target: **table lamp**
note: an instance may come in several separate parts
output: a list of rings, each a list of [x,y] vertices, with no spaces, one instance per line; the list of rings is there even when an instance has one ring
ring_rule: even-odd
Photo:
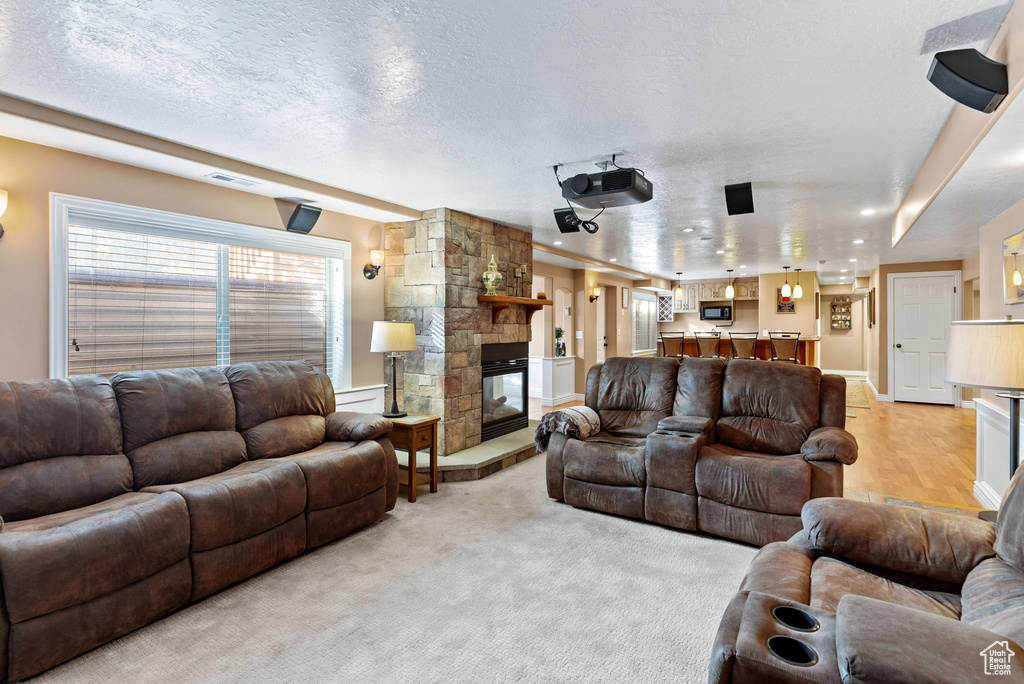
[[[397,352],[416,350],[415,330],[414,323],[390,321],[374,321],[371,338],[371,352],[377,352],[390,353],[392,362],[392,403],[390,411],[382,414],[386,418],[399,418],[407,415],[407,413],[399,411],[397,400],[397,383],[396,364]]]
[[[948,351],[946,357],[945,383],[975,388],[1001,390],[995,395],[1010,401],[1010,478],[1020,465],[1020,402],[1024,395],[1020,394],[1024,386],[1024,320],[1007,320],[954,321],[951,325]],[[984,512],[978,516],[994,523],[993,512]]]

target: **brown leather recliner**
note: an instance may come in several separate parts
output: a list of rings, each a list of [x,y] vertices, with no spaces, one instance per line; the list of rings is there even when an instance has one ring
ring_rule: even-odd
[[[388,438],[392,423],[378,416],[334,412],[334,392],[328,377],[305,362],[265,362],[238,366],[122,373],[109,381],[95,376],[24,383],[0,383],[0,516],[7,521],[0,528],[0,680],[26,678],[155,620],[172,611],[314,547],[375,522],[396,504],[398,463]]]
[[[711,665],[710,682],[914,682],[953,683],[990,680],[1024,682],[1024,471],[1019,470],[1010,484],[995,526],[977,519],[900,506],[829,498],[809,502],[803,509],[804,528],[789,541],[771,544],[760,550],[722,620]]]
[[[842,495],[843,464],[851,464],[857,457],[856,441],[845,429],[845,380],[840,376],[824,375],[816,368],[751,360],[640,358],[614,358],[589,369],[585,404],[597,412],[601,420],[601,433],[583,441],[552,434],[547,451],[547,484],[549,496],[579,507],[640,518],[682,529],[695,529],[759,545],[786,539],[801,528],[800,511],[804,502],[817,497]]]

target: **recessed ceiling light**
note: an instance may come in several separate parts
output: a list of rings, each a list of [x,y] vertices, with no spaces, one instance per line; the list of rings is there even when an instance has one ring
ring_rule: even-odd
[[[857,245],[865,243],[863,239],[858,239],[853,241],[853,244],[857,244]]]
[[[693,232],[694,229],[692,228],[687,228],[683,229],[684,234],[685,233],[688,233]]]
[[[844,269],[846,268],[842,269],[841,268],[841,273],[845,273],[848,272],[848,269]]]
[[[553,244],[556,246],[557,246],[564,244],[560,241],[555,241]]]
[[[740,265],[739,268],[744,269],[748,267],[745,265]]]
[[[868,216],[876,214],[876,210],[871,208],[866,208],[861,211],[860,214],[864,216]]]
[[[716,254],[723,254],[726,252],[723,250],[717,250]]]
[[[748,275],[744,272],[739,274],[741,275],[739,276],[744,276]]]
[[[857,259],[855,258],[850,258],[849,261],[850,262],[852,263],[857,262]]]
[[[612,258],[611,257],[610,262],[616,262],[617,260],[616,258]]]
[[[846,278],[845,277],[841,277],[840,280],[840,282],[845,282],[846,280]]]

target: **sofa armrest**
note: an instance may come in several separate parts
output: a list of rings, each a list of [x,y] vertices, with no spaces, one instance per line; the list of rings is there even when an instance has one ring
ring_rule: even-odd
[[[808,461],[815,461],[830,460],[839,462],[845,465],[852,465],[858,457],[858,446],[855,437],[846,430],[836,427],[822,427],[812,431],[801,448],[801,456]]]
[[[701,416],[672,416],[661,419],[658,423],[657,429],[662,431],[677,432],[696,435],[701,434],[710,434],[714,426],[714,421],[709,418]]]
[[[659,430],[647,436],[645,444],[645,459],[646,483],[648,487],[655,487],[696,496],[695,467],[700,450],[709,443],[709,435],[700,433],[696,434]]]
[[[327,441],[363,441],[386,436],[391,432],[393,425],[391,421],[377,414],[371,414],[352,412],[335,412],[327,415]]]
[[[987,680],[986,674],[1000,670],[998,651],[1011,650],[1017,657],[1009,662],[1006,681],[1020,681],[1020,646],[1003,636],[964,622],[867,597],[848,595],[839,600],[836,617],[836,648],[840,674],[844,683],[955,683]]]
[[[861,564],[961,585],[969,572],[985,559],[994,556],[995,527],[984,521],[891,504],[861,502],[838,498],[818,498],[804,504],[802,511],[803,530],[790,540],[819,552],[840,557]]]

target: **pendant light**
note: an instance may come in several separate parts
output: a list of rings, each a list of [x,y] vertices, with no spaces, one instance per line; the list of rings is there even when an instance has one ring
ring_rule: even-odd
[[[781,295],[785,298],[789,298],[792,294],[792,288],[788,282],[788,271],[790,267],[787,265],[784,269],[786,273],[786,279],[781,289]]]
[[[1022,274],[1017,265],[1017,251],[1013,253],[1013,261],[1014,269],[1012,273],[1012,281],[1015,286],[1019,286],[1024,282],[1024,278],[1022,278]]]
[[[799,272],[803,269],[793,269],[797,275],[797,282],[793,288],[793,292],[792,295],[794,299],[798,299],[802,298],[803,292],[802,287],[799,282]]]
[[[674,290],[674,295],[675,299],[681,301],[684,297],[684,291],[681,284],[681,272],[676,272],[677,278],[677,285]]]
[[[725,299],[734,299],[735,291],[731,274],[733,271],[733,269],[727,269],[727,273],[729,273],[729,283],[726,288],[725,293]]]

